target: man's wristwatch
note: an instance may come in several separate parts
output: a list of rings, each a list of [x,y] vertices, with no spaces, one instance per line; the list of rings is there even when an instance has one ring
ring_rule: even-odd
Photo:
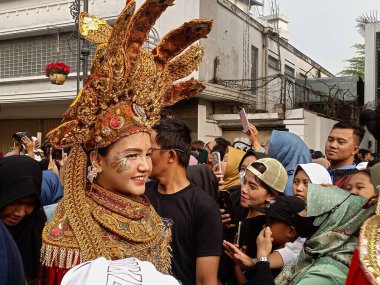
[[[269,261],[267,257],[263,256],[264,257],[259,257],[257,258],[257,262],[265,262],[269,263]]]

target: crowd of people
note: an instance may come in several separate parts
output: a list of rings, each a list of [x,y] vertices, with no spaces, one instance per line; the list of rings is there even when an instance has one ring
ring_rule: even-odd
[[[135,14],[135,1],[129,1],[112,28],[94,17],[81,18],[81,32],[87,39],[101,44],[95,55],[91,74],[82,90],[66,112],[62,124],[47,133],[42,144],[27,132],[13,134],[14,149],[0,159],[0,284],[47,284],[174,284],[192,285],[343,284],[379,284],[380,272],[377,261],[380,236],[380,208],[377,204],[380,181],[380,163],[359,146],[366,131],[362,126],[350,121],[340,121],[331,128],[323,151],[312,151],[298,135],[289,132],[273,130],[267,145],[260,145],[260,134],[255,125],[249,124],[247,134],[251,144],[243,150],[235,147],[223,137],[217,137],[207,142],[193,141],[190,128],[166,107],[195,94],[205,87],[196,80],[176,81],[187,76],[199,66],[203,51],[199,45],[190,45],[210,32],[212,20],[196,20],[188,22],[167,34],[151,53],[141,47],[151,27],[160,15],[173,1],[146,1]],[[364,113],[360,121],[379,140],[378,113]]]

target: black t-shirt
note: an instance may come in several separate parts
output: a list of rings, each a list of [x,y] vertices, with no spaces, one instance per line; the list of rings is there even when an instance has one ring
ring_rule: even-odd
[[[256,241],[259,234],[263,228],[266,222],[266,220],[265,215],[260,215],[252,218],[248,218],[242,222],[241,227],[240,236],[240,240],[239,245],[241,246],[245,246],[247,247],[246,252],[247,255],[251,257],[256,257],[257,248],[256,245]]]
[[[219,256],[222,254],[222,225],[218,205],[210,196],[201,189],[191,184],[187,187],[173,194],[162,194],[157,191],[158,185],[158,181],[151,181],[146,184],[146,195],[157,212],[163,219],[169,219],[173,222],[172,229],[172,240],[171,244],[172,250],[172,272],[173,276],[181,281],[183,285],[194,285],[196,282],[196,257]]]

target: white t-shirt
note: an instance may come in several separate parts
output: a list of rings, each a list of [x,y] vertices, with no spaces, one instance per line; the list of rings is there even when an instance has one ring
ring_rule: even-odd
[[[115,285],[113,284],[126,285],[179,285],[179,282],[172,276],[163,274],[156,270],[156,269],[152,263],[145,261],[141,261],[138,259],[133,257],[119,260],[108,260],[103,257],[101,257],[94,260],[80,264],[69,270],[65,275],[60,285],[72,285],[76,284],[87,285]]]
[[[283,260],[285,266],[292,261],[296,259],[299,255],[306,240],[305,238],[298,238],[292,243],[290,242],[286,243],[284,247],[280,249],[276,250],[281,256]]]

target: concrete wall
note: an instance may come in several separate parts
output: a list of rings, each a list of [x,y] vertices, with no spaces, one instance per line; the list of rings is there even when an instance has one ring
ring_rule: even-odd
[[[303,109],[295,109],[286,112],[286,120],[284,120],[284,123],[290,132],[294,133],[301,137],[309,148],[322,151],[324,154],[325,148],[325,143],[327,139],[329,133],[333,125],[338,121],[327,118],[319,116],[317,114],[307,111]]]
[[[365,96],[364,103],[372,101],[376,99],[376,64],[377,66],[376,59],[376,33],[380,31],[380,22],[376,23],[370,23],[365,26]]]

